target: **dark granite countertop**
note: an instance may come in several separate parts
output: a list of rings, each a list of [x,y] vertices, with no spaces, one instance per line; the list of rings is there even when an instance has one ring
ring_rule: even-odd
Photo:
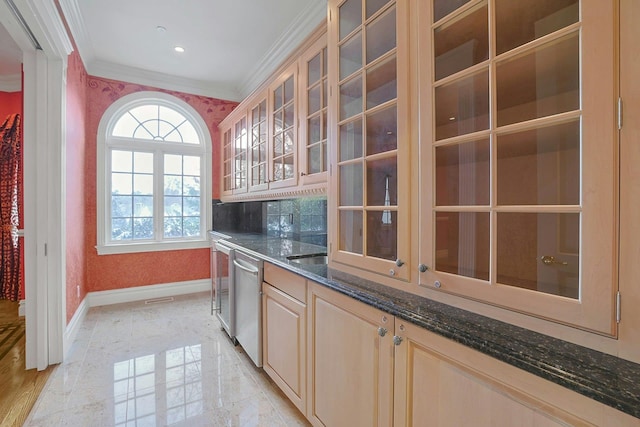
[[[640,365],[626,360],[461,309],[331,269],[324,265],[303,265],[292,263],[285,257],[292,255],[322,253],[327,251],[325,247],[256,234],[231,234],[228,242],[265,260],[402,319],[567,388],[640,419]]]

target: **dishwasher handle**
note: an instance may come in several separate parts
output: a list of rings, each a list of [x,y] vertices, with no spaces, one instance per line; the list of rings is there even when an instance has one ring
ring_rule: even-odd
[[[250,268],[245,266],[241,264],[235,259],[234,258],[233,263],[234,265],[244,271],[250,274],[254,275],[258,275],[259,271],[259,269],[255,268]]]

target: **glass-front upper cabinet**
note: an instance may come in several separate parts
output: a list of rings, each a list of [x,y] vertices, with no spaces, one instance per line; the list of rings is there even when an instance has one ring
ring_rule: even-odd
[[[419,2],[421,111],[420,164],[422,186],[420,252],[420,284],[607,335],[615,334],[616,251],[617,161],[615,29],[615,2],[578,0],[457,0],[434,0]]]
[[[233,154],[233,192],[234,194],[247,191],[248,187],[248,144],[247,121],[246,116],[242,115],[234,124],[233,129],[234,127],[232,148]]]
[[[250,174],[249,191],[257,191],[267,189],[268,186],[267,175],[268,162],[267,153],[268,140],[267,142],[268,127],[267,98],[261,98],[250,110],[249,118],[250,118],[249,144]]]
[[[297,181],[296,157],[297,151],[297,119],[296,88],[297,62],[283,72],[281,77],[276,80],[270,87],[269,93],[270,97],[271,126],[269,151],[270,155],[269,188],[275,188],[296,185]]]
[[[331,0],[330,5],[329,42],[330,87],[329,130],[332,141],[336,141],[332,156],[331,195],[332,210],[331,255],[332,262],[342,263],[404,280],[409,280],[409,149],[410,145],[408,91],[409,79],[407,62],[408,36],[408,6],[406,1],[366,0]]]
[[[300,75],[299,73],[301,101],[299,106],[301,119],[299,136],[300,152],[299,161],[300,181],[304,184],[320,182],[326,182],[328,166],[327,124],[328,89],[327,44],[326,37],[322,37],[317,41],[301,56],[299,64]]]
[[[233,162],[232,143],[233,138],[232,135],[232,129],[228,127],[224,128],[221,128],[222,144],[222,180],[221,195],[228,195],[232,194],[233,186],[232,166]]]

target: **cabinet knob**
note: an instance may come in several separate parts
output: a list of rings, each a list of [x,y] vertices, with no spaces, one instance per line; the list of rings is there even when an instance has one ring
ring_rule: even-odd
[[[305,176],[308,175],[304,172],[301,172],[300,175],[301,176]]]
[[[438,288],[442,288],[440,287],[442,286],[440,281],[436,280],[434,283],[434,287]]]
[[[389,275],[391,276],[395,276],[396,272],[395,274],[395,270],[391,269],[389,271]]]
[[[400,345],[403,340],[402,337],[395,335],[393,338],[393,342],[396,346]]]
[[[386,328],[380,327],[378,329],[378,334],[380,337],[384,337],[388,331]]]
[[[396,259],[395,263],[397,267],[401,267],[406,263],[400,259]]]
[[[419,264],[418,268],[419,272],[423,273],[427,271],[428,270],[428,266],[424,264]]]

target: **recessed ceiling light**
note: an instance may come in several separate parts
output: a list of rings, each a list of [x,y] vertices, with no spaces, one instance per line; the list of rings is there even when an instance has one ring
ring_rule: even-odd
[[[156,29],[158,33],[164,33],[166,32],[166,28],[162,26],[157,26]]]
[[[183,47],[179,46],[175,46],[174,49],[177,52],[181,53],[185,52],[185,49]]]

